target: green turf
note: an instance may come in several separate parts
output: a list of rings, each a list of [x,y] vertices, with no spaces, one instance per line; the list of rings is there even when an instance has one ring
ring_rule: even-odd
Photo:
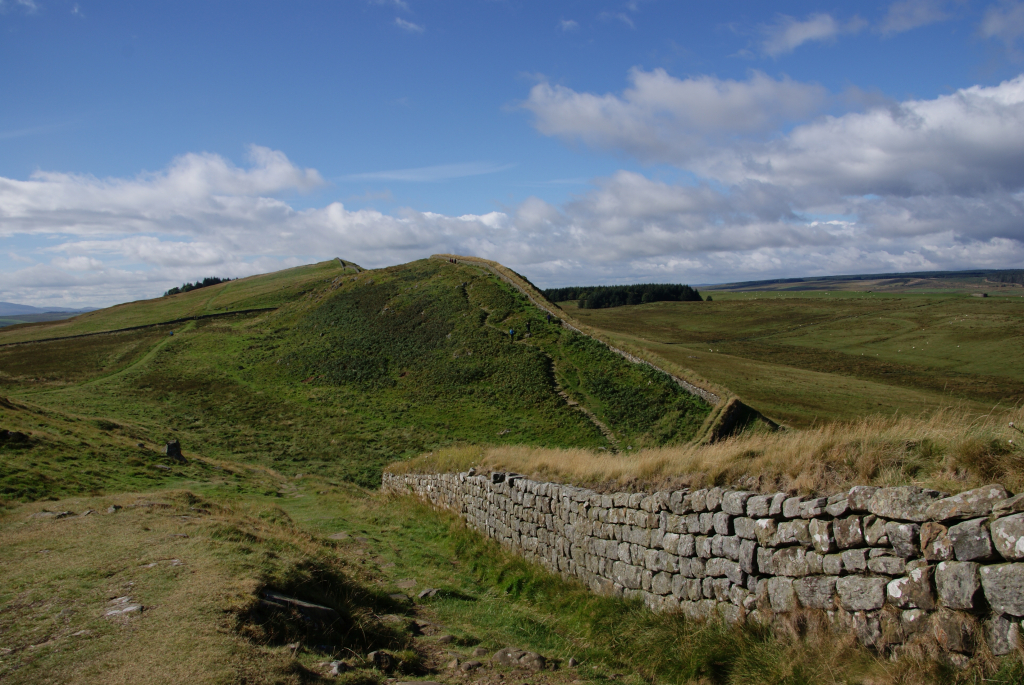
[[[797,426],[828,419],[851,419],[871,413],[919,412],[960,403],[982,411],[995,406],[1014,406],[1024,399],[1024,298],[975,298],[960,294],[885,294],[860,292],[748,293],[716,293],[712,303],[659,303],[605,310],[569,310],[580,321],[626,339],[731,390],[765,414]]]

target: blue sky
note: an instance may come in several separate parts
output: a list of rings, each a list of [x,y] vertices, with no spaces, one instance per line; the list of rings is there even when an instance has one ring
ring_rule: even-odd
[[[185,2],[116,3],[57,0],[0,0],[0,300],[37,304],[102,305],[158,294],[172,285],[209,275],[241,276],[338,256],[373,267],[402,262],[445,250],[499,259],[542,285],[655,281],[701,283],[834,273],[1023,266],[1024,249],[1024,3],[917,0],[871,3],[767,3],[437,1]]]

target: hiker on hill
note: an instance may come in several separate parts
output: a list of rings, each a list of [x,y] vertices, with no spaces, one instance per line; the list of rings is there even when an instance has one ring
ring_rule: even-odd
[[[549,312],[547,312],[547,322],[550,323],[552,318],[551,313]]]
[[[509,330],[510,340],[512,342],[514,342],[515,337],[515,333],[514,329],[510,328]]]

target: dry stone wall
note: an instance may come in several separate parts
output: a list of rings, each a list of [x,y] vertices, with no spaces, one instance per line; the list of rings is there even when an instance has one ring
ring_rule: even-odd
[[[463,516],[472,528],[564,577],[579,579],[597,593],[642,599],[651,609],[680,611],[693,618],[721,617],[728,621],[761,620],[799,610],[821,610],[836,624],[854,631],[862,642],[882,650],[898,651],[911,644],[945,651],[954,661],[983,648],[998,656],[1017,649],[1024,604],[1024,495],[1010,496],[1002,486],[992,485],[953,496],[912,486],[885,488],[858,486],[829,497],[810,498],[713,488],[691,491],[604,494],[572,486],[534,481],[516,474],[475,475],[472,471],[458,474],[384,474],[383,489],[418,496]]]

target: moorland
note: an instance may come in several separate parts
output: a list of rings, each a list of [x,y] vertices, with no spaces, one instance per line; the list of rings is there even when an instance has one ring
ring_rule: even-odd
[[[479,262],[442,257],[374,271],[336,260],[122,305],[60,321],[15,325],[0,330],[0,669],[3,682],[382,682],[385,677],[495,683],[514,676],[499,669],[465,671],[446,667],[509,646],[539,651],[561,668],[530,674],[530,682],[970,682],[973,677],[1021,678],[1020,659],[980,660],[964,672],[935,663],[889,662],[839,635],[779,635],[755,626],[731,627],[651,614],[634,602],[599,597],[523,562],[469,532],[459,521],[404,498],[377,494],[383,468],[509,468],[550,478],[632,488],[712,482],[815,492],[853,482],[941,484],[949,490],[995,479],[1022,488],[1021,453],[1006,422],[1020,419],[1020,299],[971,297],[965,293],[713,292],[713,301],[651,303],[611,309],[537,308],[540,293],[518,274]],[[632,363],[607,349],[603,339],[731,401],[741,400],[768,419],[738,424],[730,435],[711,430],[722,413],[653,367]],[[331,608],[336,619],[325,625],[267,598],[284,595]],[[163,453],[169,440],[181,442],[183,461]]]

